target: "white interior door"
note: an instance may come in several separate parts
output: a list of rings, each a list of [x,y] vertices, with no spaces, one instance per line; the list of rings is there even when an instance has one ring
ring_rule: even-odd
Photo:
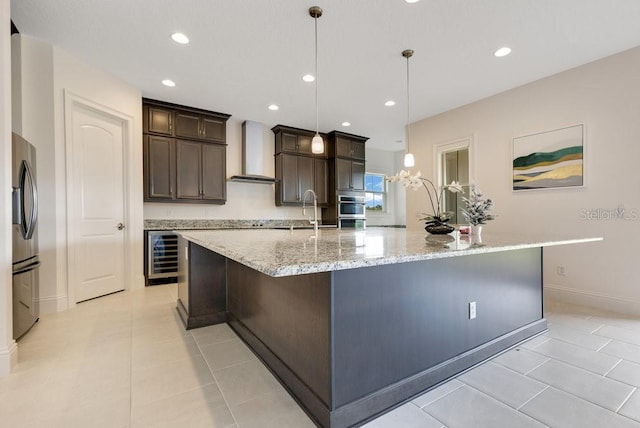
[[[67,197],[72,198],[70,203],[69,222],[70,251],[69,266],[70,279],[75,303],[124,289],[124,259],[125,255],[124,208],[123,146],[125,126],[123,122],[105,112],[101,112],[74,102],[71,113],[72,127],[69,158],[71,162],[69,174],[70,180]]]

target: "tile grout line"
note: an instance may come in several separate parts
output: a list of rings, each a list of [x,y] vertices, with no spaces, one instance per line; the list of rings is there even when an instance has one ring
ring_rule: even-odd
[[[628,402],[631,397],[638,389],[639,388],[634,388],[623,401],[620,405],[615,411],[616,414],[619,414],[619,412],[624,405]],[[623,414],[622,416],[624,416]]]
[[[610,369],[605,373],[602,376],[606,378],[607,378],[607,375],[612,371],[619,365],[622,363],[623,359],[621,357],[618,362]]]
[[[202,351],[202,348],[198,342],[198,340],[194,338],[195,342],[201,357],[202,357],[217,387],[220,392],[226,406],[233,419],[235,425],[239,428],[239,424],[235,414],[234,413],[223,390],[220,385],[214,371],[205,357]],[[192,335],[190,331],[190,333],[193,338],[193,333]]]
[[[550,385],[542,384],[545,385],[545,388],[544,388],[529,399],[524,403],[517,408],[516,410],[521,413],[525,414],[527,413],[522,412],[520,409],[530,402],[545,391],[550,388]],[[532,416],[526,415],[530,417]],[[539,421],[537,422],[541,422],[542,423],[543,422]],[[533,418],[536,420],[538,419]]]

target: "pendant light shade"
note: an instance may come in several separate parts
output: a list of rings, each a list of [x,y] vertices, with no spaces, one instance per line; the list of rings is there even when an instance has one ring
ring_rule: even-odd
[[[414,157],[412,153],[406,153],[404,157],[404,165],[406,168],[410,168],[415,166],[415,161]]]
[[[407,49],[402,52],[402,56],[407,59],[407,113],[406,136],[406,153],[404,159],[404,165],[407,169],[415,166],[415,160],[413,155],[410,151],[410,117],[409,113],[410,109],[410,95],[409,82],[410,84],[409,75],[409,59],[413,54],[413,50]]]
[[[317,24],[317,19],[322,16],[322,10],[319,6],[314,6],[309,9],[310,16],[314,18],[315,34],[315,97],[316,119],[316,133],[312,140],[312,146],[311,144],[312,153],[316,154],[320,154],[324,152],[324,142],[318,131],[319,126],[318,123],[318,47]]]

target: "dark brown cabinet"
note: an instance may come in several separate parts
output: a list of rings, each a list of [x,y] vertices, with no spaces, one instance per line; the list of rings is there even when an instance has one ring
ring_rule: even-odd
[[[173,110],[152,105],[144,105],[143,112],[143,125],[145,132],[164,135],[173,136]]]
[[[303,203],[302,198],[306,189],[311,189],[315,191],[314,164],[314,159],[310,157],[282,153],[276,156],[276,179],[280,181],[276,181],[276,205],[299,205]]]
[[[226,123],[229,115],[201,110],[143,98],[143,108],[145,201],[154,202],[178,202],[224,204],[226,200]]]
[[[365,163],[363,162],[337,158],[335,160],[336,190],[364,191],[365,173]]]
[[[145,195],[145,200],[154,199],[175,199],[175,140],[170,138],[162,137],[151,135],[145,135],[143,155],[144,161]]]
[[[278,125],[272,129],[275,135],[275,172],[276,176],[275,193],[276,206],[289,205],[302,205],[304,193],[308,188],[316,192],[318,204],[326,206],[328,199],[328,168],[326,153],[318,154],[311,154],[311,142],[314,135],[312,131]],[[313,202],[310,195],[307,199],[307,203]]]
[[[208,115],[203,115],[187,112],[177,111],[175,115],[176,128],[175,133],[176,137],[185,138],[196,139],[219,142],[224,142],[226,137],[226,119],[223,120],[214,116]]]
[[[226,183],[218,178],[221,176],[226,178],[226,146],[214,144],[176,140],[176,163],[177,189],[176,198],[181,199],[187,199],[209,201],[213,203],[226,200]]]
[[[365,145],[364,141],[356,140],[339,136],[335,136],[335,157],[356,159],[361,160],[365,160]]]

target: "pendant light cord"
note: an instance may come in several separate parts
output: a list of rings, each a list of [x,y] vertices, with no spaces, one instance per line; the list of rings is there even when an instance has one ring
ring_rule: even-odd
[[[409,115],[410,109],[410,93],[409,86],[410,82],[409,67],[409,61],[410,55],[406,55],[407,63],[407,72],[406,70],[407,77],[407,134],[406,141],[407,145],[406,150],[407,153],[410,153],[409,143],[410,137],[410,113]]]
[[[316,124],[316,134],[317,136],[319,131],[318,106],[318,46],[317,23],[317,17],[314,17],[315,37],[315,90]]]

